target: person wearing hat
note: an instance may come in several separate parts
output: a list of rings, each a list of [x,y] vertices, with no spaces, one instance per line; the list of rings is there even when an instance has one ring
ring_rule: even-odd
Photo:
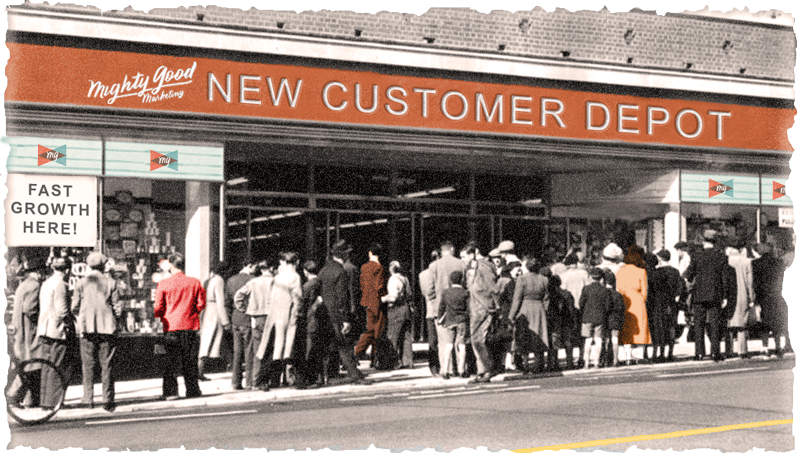
[[[272,271],[274,267],[272,261],[264,260],[256,266],[262,275],[245,283],[234,295],[234,306],[237,311],[245,314],[250,323],[250,333],[248,337],[249,342],[246,348],[245,359],[245,380],[250,390],[259,389],[265,391],[269,390],[268,382],[269,378],[264,375],[261,358],[255,355],[257,349],[262,344],[264,328],[268,318],[268,311],[270,307],[274,277]]]
[[[316,342],[310,349],[310,356],[317,355],[324,357],[334,349],[338,352],[341,361],[347,371],[348,377],[345,382],[352,383],[365,383],[363,375],[358,369],[352,346],[347,336],[351,330],[351,325],[349,321],[350,310],[351,288],[344,267],[344,262],[352,249],[346,241],[340,239],[332,247],[330,256],[317,276],[320,282],[320,293],[327,317],[328,324],[319,323]],[[313,356],[308,362],[316,362]]]
[[[181,253],[172,253],[167,257],[165,265],[169,268],[170,277],[160,281],[157,286],[154,307],[154,316],[162,321],[164,332],[164,343],[168,361],[180,364],[185,386],[187,399],[202,396],[198,381],[198,332],[200,327],[199,314],[206,308],[206,294],[200,281],[193,277],[186,276],[183,272],[185,261]],[[170,364],[163,372],[162,395],[165,399],[178,398],[178,383]]]
[[[115,400],[113,364],[117,338],[117,322],[120,317],[119,291],[116,280],[104,274],[107,257],[99,252],[94,252],[88,255],[86,262],[90,271],[74,285],[72,301],[72,314],[77,317],[77,331],[80,338],[80,350],[82,363],[83,389],[82,405],[93,408],[93,391],[95,358],[100,365],[102,382],[103,409],[110,412],[115,409]]]
[[[690,265],[684,275],[685,280],[693,282],[692,291],[692,306],[695,323],[695,360],[701,360],[705,355],[705,334],[707,330],[711,345],[711,353],[713,361],[720,361],[724,360],[720,352],[720,318],[723,310],[729,303],[734,301],[736,295],[731,296],[731,277],[727,257],[720,251],[716,250],[717,232],[713,230],[706,230],[703,234],[703,249],[697,252],[692,256]]]
[[[64,383],[60,382],[55,371],[48,369],[42,371],[41,382],[41,407],[48,409],[54,408],[58,403],[66,386],[70,382],[72,369],[63,365],[68,365],[77,360],[74,319],[70,309],[70,301],[67,285],[68,274],[71,266],[68,257],[56,257],[51,264],[53,274],[42,283],[39,296],[40,306],[40,313],[37,326],[37,334],[40,340],[40,351],[38,357],[48,360],[58,368],[65,372]]]
[[[612,274],[612,278],[622,266],[623,252],[621,248],[617,244],[612,242],[605,247],[602,252],[602,261],[596,266],[599,268],[609,270]],[[615,286],[615,282],[611,284]]]
[[[30,262],[23,265],[24,278],[15,291],[12,318],[11,331],[13,335],[13,363],[17,363],[36,358],[40,340],[37,336],[37,326],[40,309],[40,303],[39,299],[43,264]],[[33,369],[24,372],[20,375],[21,383],[12,384],[7,396],[17,404],[22,404],[38,407],[39,403],[41,378],[41,369]]]
[[[684,283],[677,269],[670,265],[671,253],[666,248],[656,252],[658,263],[649,276],[648,289],[650,305],[648,313],[652,320],[651,329],[654,348],[653,357],[656,362],[674,361],[674,347],[676,335],[675,330],[677,324],[678,306]]]

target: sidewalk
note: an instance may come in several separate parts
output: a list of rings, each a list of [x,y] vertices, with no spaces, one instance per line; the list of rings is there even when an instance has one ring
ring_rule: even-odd
[[[79,385],[68,387],[64,406],[51,421],[82,419],[96,417],[124,416],[142,412],[150,412],[167,409],[221,406],[237,404],[304,400],[367,393],[389,394],[395,392],[405,392],[435,388],[463,387],[469,380],[461,378],[443,379],[439,377],[432,377],[427,366],[427,361],[415,361],[415,368],[392,371],[377,371],[368,367],[369,361],[361,361],[360,368],[372,383],[368,385],[332,385],[315,389],[298,390],[292,387],[275,388],[267,392],[259,391],[235,391],[231,389],[230,372],[206,374],[212,380],[199,383],[204,396],[190,399],[182,398],[171,401],[161,401],[161,378],[131,381],[118,381],[115,386],[117,407],[113,414],[104,411],[98,402],[94,409],[78,408],[83,388]],[[676,363],[628,366],[596,370],[566,370],[560,373],[564,376],[587,374],[597,374],[633,369],[689,366],[713,362],[707,361],[688,361],[694,354],[694,343],[675,344]],[[491,378],[493,383],[523,377],[520,372],[510,372]],[[759,339],[748,343],[749,352],[759,352],[762,346]],[[428,346],[424,343],[414,343],[414,352],[427,351]],[[95,400],[101,397],[100,384],[95,384]],[[641,358],[642,348],[633,350],[635,358]],[[184,395],[183,379],[179,378],[180,396]],[[565,356],[563,349],[560,358]]]

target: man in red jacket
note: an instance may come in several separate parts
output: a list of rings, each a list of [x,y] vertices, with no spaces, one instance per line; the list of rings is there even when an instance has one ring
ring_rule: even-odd
[[[383,335],[386,327],[386,313],[381,304],[381,297],[387,294],[385,277],[383,268],[379,261],[382,250],[381,244],[372,244],[368,251],[369,261],[361,267],[360,283],[361,287],[361,300],[360,305],[366,308],[366,330],[361,336],[354,350],[356,358],[363,354],[369,346],[373,344],[372,353],[374,357],[376,349],[374,342]]]
[[[198,347],[199,315],[207,305],[205,291],[198,279],[183,274],[184,258],[180,253],[174,253],[161,263],[162,268],[168,268],[171,276],[158,283],[154,308],[154,316],[161,319],[164,328],[167,363],[163,374],[162,395],[164,399],[174,399],[178,397],[178,384],[172,368],[173,361],[179,361],[186,388],[186,398],[201,397],[198,381]]]

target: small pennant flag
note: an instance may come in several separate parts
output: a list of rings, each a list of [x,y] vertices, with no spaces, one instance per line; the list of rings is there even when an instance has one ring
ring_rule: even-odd
[[[785,185],[779,183],[775,181],[773,181],[773,185],[772,200],[773,200],[786,196],[786,192]]]
[[[178,171],[178,151],[169,152],[164,154],[150,150],[150,171],[152,171],[160,168],[167,167],[175,171]]]
[[[728,197],[734,197],[733,179],[725,182],[719,182],[709,179],[709,198],[722,194]]]
[[[63,145],[54,149],[49,148],[38,144],[38,166],[41,166],[50,162],[55,162],[63,166],[66,166],[66,145]]]

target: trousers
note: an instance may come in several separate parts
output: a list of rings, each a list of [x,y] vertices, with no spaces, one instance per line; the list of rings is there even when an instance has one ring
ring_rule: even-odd
[[[82,403],[87,404],[93,404],[95,359],[99,363],[101,370],[102,395],[104,403],[113,405],[115,398],[115,391],[113,373],[113,362],[116,349],[116,335],[85,333],[80,339],[80,349],[82,365],[82,376],[83,394]]]
[[[381,306],[371,306],[366,308],[366,331],[363,332],[354,349],[355,356],[357,357],[364,353],[369,346],[373,345],[375,341],[382,336],[386,328],[386,314],[384,310]],[[373,346],[372,353],[374,356],[376,348]]]
[[[57,369],[59,369],[63,375],[63,382],[59,381],[58,372],[50,368],[43,368],[41,374],[40,403],[42,407],[53,408],[64,398],[64,394],[72,376],[72,367],[77,360],[75,350],[74,339],[70,338],[64,340],[60,339],[54,339],[42,336],[40,344],[40,357],[53,363]]]
[[[174,369],[176,365],[180,365],[180,372],[184,379],[187,398],[201,396],[198,380],[199,373],[198,366],[199,336],[196,330],[182,330],[164,333],[164,339],[167,364],[164,369],[162,387],[162,396],[167,397],[178,396],[178,384]]]
[[[387,313],[388,322],[386,331],[387,337],[391,342],[400,360],[401,366],[406,367],[413,367],[412,327],[412,323],[410,317],[410,311],[408,305],[401,305],[388,308]]]
[[[429,347],[428,352],[428,358],[429,368],[432,375],[439,374],[440,370],[439,354],[438,349],[438,341],[437,326],[435,318],[427,318],[426,321],[427,326],[428,342]]]
[[[244,384],[248,387],[252,385],[251,367],[253,354],[251,350],[251,327],[249,326],[233,326],[232,334],[233,338],[233,349],[232,372],[231,380],[233,388],[237,389],[242,387],[243,376],[244,378]]]
[[[492,371],[492,359],[486,344],[486,338],[491,322],[491,317],[487,311],[472,311],[470,317],[470,334],[471,342],[476,359],[477,369],[479,375]]]
[[[693,304],[694,317],[695,327],[694,325],[695,337],[695,356],[701,356],[705,355],[705,341],[704,336],[707,330],[711,346],[711,355],[715,357],[720,356],[720,319],[721,311],[720,304],[715,302],[697,302],[697,304]]]

